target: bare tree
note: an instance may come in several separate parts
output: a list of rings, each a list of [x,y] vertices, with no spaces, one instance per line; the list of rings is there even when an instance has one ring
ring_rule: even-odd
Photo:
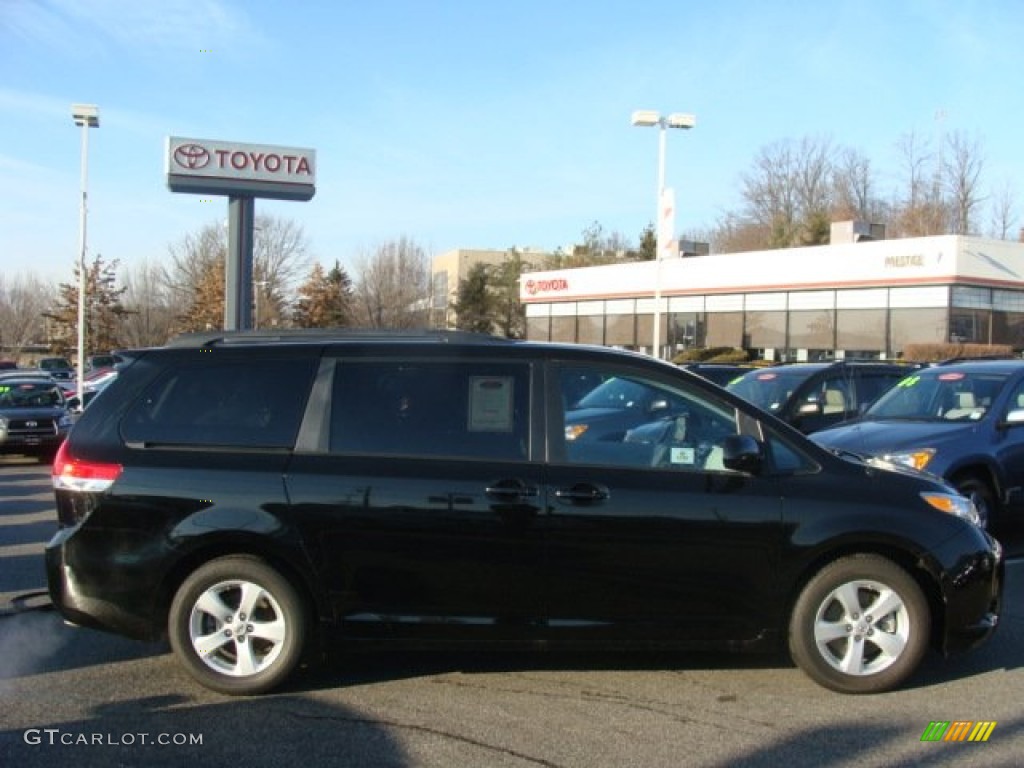
[[[125,274],[122,301],[124,311],[122,322],[122,342],[129,347],[140,347],[160,345],[166,342],[174,333],[176,309],[171,293],[164,278],[165,271],[158,263],[143,260]]]
[[[17,358],[23,348],[34,342],[48,341],[45,333],[46,320],[44,314],[48,309],[56,292],[54,285],[33,274],[21,274],[7,275],[0,273],[0,354]]]
[[[992,193],[992,218],[991,235],[999,239],[1009,239],[1010,233],[1016,222],[1017,218],[1014,212],[1017,206],[1016,196],[1010,181],[1006,181]]]
[[[977,139],[970,140],[959,131],[949,137],[947,144],[950,155],[944,162],[942,170],[950,196],[951,217],[950,222],[952,234],[972,235],[974,215],[983,198],[979,195],[979,181],[984,163],[983,156]]]
[[[430,266],[424,250],[413,241],[404,236],[379,246],[372,254],[363,257],[356,268],[355,309],[357,323],[372,328],[404,328],[427,327],[429,318],[430,296]]]
[[[219,328],[223,323],[224,291],[224,266],[227,255],[227,230],[219,224],[208,224],[197,233],[187,235],[178,243],[169,247],[169,264],[165,271],[164,279],[175,306],[182,308],[180,330],[204,330],[207,326]],[[288,308],[298,280],[302,278],[310,262],[308,243],[301,226],[292,221],[260,214],[255,221],[253,271],[254,294],[259,296],[260,323],[277,324],[288,319]]]
[[[947,233],[947,208],[942,196],[941,165],[932,152],[928,141],[920,139],[914,132],[902,135],[897,143],[897,149],[900,154],[903,177],[903,192],[894,204],[891,235],[907,237],[917,237]]]
[[[874,192],[875,182],[870,160],[855,149],[847,148],[840,153],[833,169],[833,182],[834,192],[833,215],[836,220],[855,220],[877,222],[884,218],[883,205]]]

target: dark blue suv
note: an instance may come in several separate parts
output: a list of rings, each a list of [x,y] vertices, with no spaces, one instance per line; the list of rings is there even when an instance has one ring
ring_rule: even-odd
[[[815,442],[838,451],[847,451],[919,469],[941,477],[973,500],[984,523],[1008,512],[1024,512],[1024,359],[951,361],[913,372],[875,402],[860,419],[810,435]]]

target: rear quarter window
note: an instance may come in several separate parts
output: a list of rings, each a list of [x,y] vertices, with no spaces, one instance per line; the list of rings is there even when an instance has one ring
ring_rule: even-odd
[[[177,368],[151,385],[126,414],[122,424],[122,437],[126,442],[153,445],[193,445],[246,447],[292,448],[299,427],[317,360],[290,360],[267,359],[255,361],[200,364]]]

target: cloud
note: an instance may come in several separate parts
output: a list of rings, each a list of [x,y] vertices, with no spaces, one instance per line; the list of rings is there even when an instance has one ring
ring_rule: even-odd
[[[18,38],[53,49],[72,50],[79,54],[97,55],[111,47],[142,52],[149,55],[176,54],[182,51],[216,50],[221,53],[238,52],[266,41],[243,11],[221,0],[162,0],[158,3],[135,0],[40,0],[6,5],[2,25]]]

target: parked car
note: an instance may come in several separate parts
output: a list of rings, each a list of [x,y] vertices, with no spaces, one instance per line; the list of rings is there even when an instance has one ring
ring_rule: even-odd
[[[912,675],[930,644],[947,653],[971,648],[991,635],[1000,616],[1004,565],[1000,545],[979,527],[972,503],[945,483],[918,472],[839,458],[779,420],[710,382],[643,355],[594,347],[532,343],[450,332],[416,334],[275,331],[274,335],[215,333],[182,337],[166,347],[132,352],[133,360],[82,414],[53,465],[58,530],[45,549],[52,603],[68,621],[143,638],[167,637],[181,664],[205,687],[231,694],[257,694],[281,684],[304,658],[331,643],[436,642],[561,647],[785,648],[813,680],[838,691],[860,693],[892,689]],[[640,386],[681,408],[665,435],[613,440],[566,440],[567,390],[595,380]]]
[[[70,380],[76,377],[76,371],[69,360],[64,357],[44,357],[38,361],[37,366],[39,369],[49,374],[54,378],[58,380]]]
[[[727,384],[729,390],[786,421],[804,433],[811,433],[857,416],[884,392],[918,367],[912,364],[862,361],[839,361],[830,363],[793,363],[752,370]]]
[[[51,461],[60,445],[66,437],[71,426],[71,419],[61,391],[54,380],[46,376],[24,375],[0,378],[0,454],[23,454],[37,457],[41,461]]]
[[[940,476],[973,500],[985,524],[997,516],[1024,514],[1024,359],[959,361],[918,370],[880,398],[856,422],[815,433],[812,439],[825,447],[872,456]]]
[[[74,385],[65,391],[65,395],[68,407],[74,413],[80,412],[85,407],[117,377],[118,373],[116,369],[103,368],[94,370],[83,379],[83,396],[78,395],[77,382],[70,382]]]
[[[125,362],[123,356],[113,353],[108,354],[92,355],[87,357],[86,367],[86,371],[94,371],[108,369],[114,369],[119,365]]]
[[[684,406],[684,401],[660,388],[651,387],[638,381],[616,377],[610,377],[603,380],[567,409],[565,416],[565,440],[570,441],[590,442],[599,441],[621,442],[628,430],[648,422],[678,415]]]

